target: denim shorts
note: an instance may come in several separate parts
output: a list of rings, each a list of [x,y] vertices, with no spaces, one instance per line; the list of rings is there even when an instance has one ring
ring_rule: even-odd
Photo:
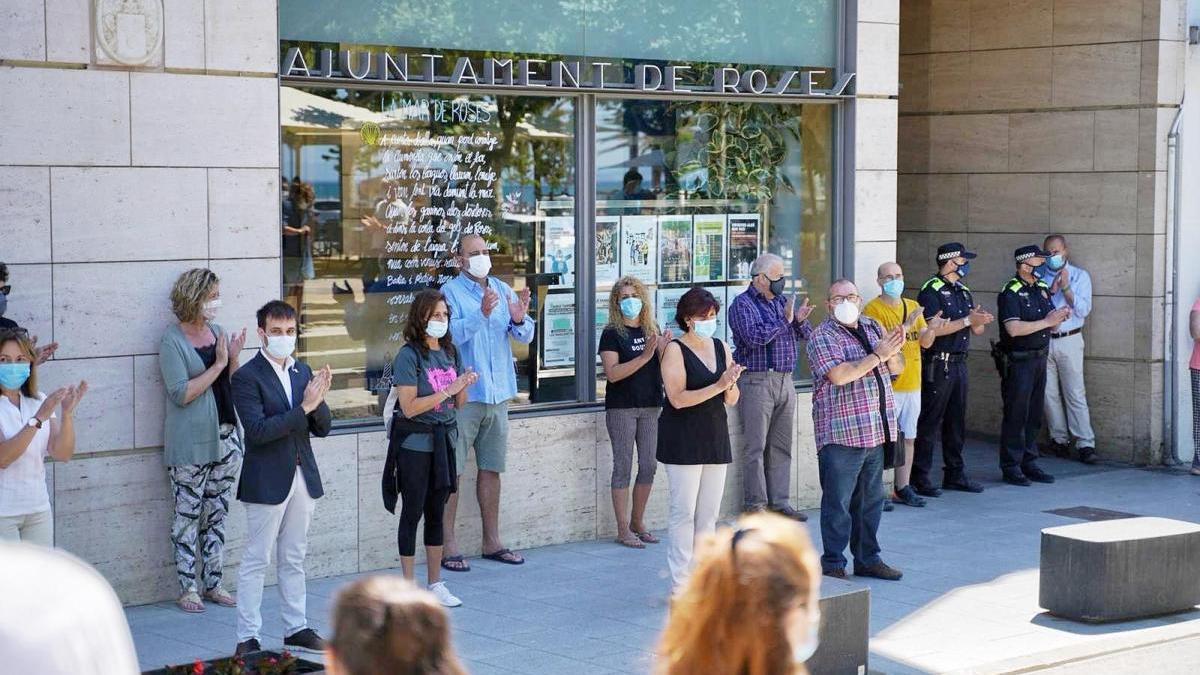
[[[456,460],[458,474],[463,475],[470,449],[474,447],[478,469],[501,473],[505,471],[508,436],[508,401],[496,404],[489,404],[478,402],[468,402],[457,414],[458,439],[456,446]]]

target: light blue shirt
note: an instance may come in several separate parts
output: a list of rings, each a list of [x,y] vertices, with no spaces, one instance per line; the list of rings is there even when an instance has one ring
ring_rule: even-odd
[[[440,288],[448,302],[451,313],[450,330],[454,344],[461,350],[462,366],[473,368],[480,378],[468,390],[468,401],[495,404],[510,400],[517,395],[517,388],[514,361],[509,337],[526,344],[533,341],[536,323],[527,315],[521,324],[512,324],[508,303],[516,301],[517,295],[509,285],[494,277],[488,277],[488,286],[499,295],[499,302],[487,318],[482,313],[483,287],[461,273]]]
[[[1074,298],[1074,304],[1071,317],[1054,330],[1055,333],[1065,333],[1083,327],[1086,319],[1092,308],[1092,283],[1089,274],[1080,267],[1068,263],[1068,279]],[[1048,265],[1043,265],[1041,277],[1046,284],[1052,285],[1057,272],[1050,270]],[[1069,306],[1064,295],[1061,291],[1052,295],[1052,300],[1056,308]]]

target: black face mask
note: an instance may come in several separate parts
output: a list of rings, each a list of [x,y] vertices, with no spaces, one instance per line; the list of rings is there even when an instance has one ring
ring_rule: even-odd
[[[776,296],[780,296],[784,293],[785,285],[785,278],[783,277],[775,280],[771,280],[764,275],[767,279],[769,283],[769,289],[772,294]]]

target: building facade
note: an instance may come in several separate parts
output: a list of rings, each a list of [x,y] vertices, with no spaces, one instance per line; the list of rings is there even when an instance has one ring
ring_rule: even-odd
[[[169,320],[169,286],[183,269],[208,265],[222,277],[222,325],[253,328],[254,308],[282,296],[302,311],[301,351],[309,363],[334,367],[336,434],[314,443],[326,485],[310,534],[308,572],[320,577],[395,566],[394,519],[381,508],[378,489],[385,447],[379,408],[407,297],[450,274],[445,253],[464,232],[483,231],[494,244],[495,275],[534,292],[538,338],[515,358],[520,392],[511,414],[511,451],[501,505],[505,542],[515,548],[614,535],[608,492],[611,457],[602,410],[604,383],[591,356],[607,313],[603,298],[618,275],[633,274],[651,286],[658,320],[669,323],[680,290],[701,282],[727,302],[747,284],[746,260],[767,249],[783,256],[796,286],[821,305],[829,281],[847,275],[871,298],[877,264],[900,256],[911,287],[930,271],[937,243],[957,238],[982,254],[971,284],[986,305],[1009,273],[1010,249],[1061,230],[1097,280],[1096,310],[1089,322],[1088,385],[1105,457],[1152,462],[1164,449],[1169,259],[1168,136],[1182,97],[1187,26],[1182,1],[825,0],[809,2],[622,3],[564,11],[562,3],[464,0],[431,17],[398,2],[145,1],[134,15],[103,0],[0,0],[0,258],[11,266],[9,316],[62,347],[42,372],[46,388],[86,377],[94,389],[79,410],[80,450],[73,462],[49,466],[58,544],[98,566],[129,604],[159,600],[176,593],[169,534],[172,505],[161,451],[164,396],[156,360],[158,340]],[[806,366],[800,363],[793,490],[798,506],[813,507],[819,499]],[[998,382],[982,352],[973,354],[971,428],[986,435],[998,428]],[[312,238],[282,236],[291,207],[282,196],[296,180],[313,188]],[[478,507],[468,498],[460,508],[460,537],[467,553],[479,552]],[[229,567],[238,563],[245,519],[236,505],[227,531]],[[665,483],[651,500],[650,525],[666,522]],[[726,493],[727,511],[738,507],[741,480],[734,464]]]

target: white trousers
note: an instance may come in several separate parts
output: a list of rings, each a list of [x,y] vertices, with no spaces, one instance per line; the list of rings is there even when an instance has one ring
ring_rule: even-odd
[[[1078,448],[1095,448],[1095,436],[1090,420],[1084,378],[1084,340],[1082,334],[1050,340],[1044,410],[1051,440],[1066,445],[1074,437]]]
[[[239,643],[259,636],[262,624],[261,609],[265,574],[272,552],[276,550],[278,586],[286,638],[307,627],[306,610],[306,579],[303,565],[307,547],[307,533],[316,502],[310,496],[300,470],[297,466],[292,487],[284,501],[279,505],[244,504],[247,523],[245,544],[238,573],[237,596],[237,633]]]
[[[7,540],[36,544],[47,547],[53,547],[54,531],[53,515],[50,510],[18,516],[0,516],[0,541]]]
[[[668,563],[674,589],[679,589],[684,584],[692,569],[695,542],[698,536],[714,531],[723,496],[728,464],[682,465],[664,464],[669,483],[669,528]]]

